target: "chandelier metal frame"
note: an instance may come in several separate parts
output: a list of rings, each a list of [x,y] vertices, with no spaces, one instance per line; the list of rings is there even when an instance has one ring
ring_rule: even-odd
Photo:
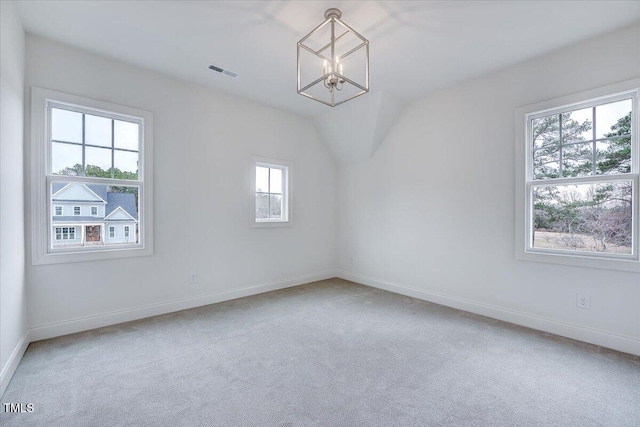
[[[339,105],[366,93],[369,91],[369,41],[341,20],[341,10],[334,8],[330,8],[325,13],[325,20],[310,32],[297,43],[297,92],[301,95],[332,107]],[[324,61],[323,75],[301,88],[301,49],[314,55]],[[344,75],[342,67],[339,61],[360,50],[365,48],[364,85],[359,83]],[[322,30],[326,25],[330,25],[330,41],[318,50],[313,49],[305,44],[308,39]],[[362,42],[338,58],[336,54],[336,43],[349,34],[353,34]],[[330,101],[326,101],[311,94],[307,91],[321,81],[330,94]],[[336,92],[342,91],[345,82],[355,86],[359,91],[345,99],[336,100]],[[342,26],[346,31],[336,36],[336,23]]]

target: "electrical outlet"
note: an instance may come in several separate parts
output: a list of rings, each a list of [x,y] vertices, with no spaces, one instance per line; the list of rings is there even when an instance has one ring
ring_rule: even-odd
[[[590,309],[590,296],[585,294],[577,294],[576,306],[579,308],[588,309]]]
[[[189,278],[189,284],[193,284],[197,283],[197,273],[190,273]]]

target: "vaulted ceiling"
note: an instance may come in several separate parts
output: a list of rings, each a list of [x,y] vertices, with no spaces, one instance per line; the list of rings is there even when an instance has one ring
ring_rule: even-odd
[[[25,29],[29,32],[166,74],[254,100],[261,103],[312,118],[337,158],[343,162],[371,156],[404,103],[462,81],[487,73],[640,20],[640,2],[635,1],[241,1],[58,1],[19,1],[18,7]],[[331,7],[341,8],[343,20],[370,40],[371,93],[332,109],[296,94],[296,42],[323,20],[324,11]],[[210,63],[239,74],[235,79],[210,71]],[[336,122],[347,120],[355,125],[350,133],[337,132]]]

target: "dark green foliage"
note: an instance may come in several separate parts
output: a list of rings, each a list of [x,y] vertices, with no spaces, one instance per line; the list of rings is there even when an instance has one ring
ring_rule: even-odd
[[[603,153],[603,159],[598,164],[598,169],[603,173],[617,172],[618,173],[629,173],[631,170],[631,139],[629,135],[631,134],[631,111],[629,114],[622,118],[611,128],[612,132],[606,134],[606,138],[611,138],[611,143],[607,151]]]
[[[89,177],[108,178],[112,178],[111,173],[111,169],[104,170],[98,166],[92,165],[86,165],[86,176]],[[128,172],[115,168],[113,178],[117,179],[134,180],[138,180],[138,172]],[[60,175],[83,176],[83,169],[81,164],[77,164],[72,167],[68,167],[58,172]]]

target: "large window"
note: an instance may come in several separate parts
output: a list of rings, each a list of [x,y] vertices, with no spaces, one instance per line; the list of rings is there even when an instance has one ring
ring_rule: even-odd
[[[34,181],[32,185],[33,239],[33,263],[37,264],[147,255],[152,253],[152,217],[151,213],[152,181],[152,113],[38,88],[32,88],[32,164]],[[104,234],[108,221],[127,221],[132,230],[131,237],[125,242],[106,240]],[[59,240],[74,240],[61,246]]]
[[[252,171],[252,222],[254,227],[264,227],[290,225],[290,191],[291,165],[287,162],[264,159],[254,160]]]
[[[521,136],[518,143],[519,167],[518,173],[517,230],[517,248],[520,258],[608,268],[639,270],[638,211],[638,98],[637,81],[519,109],[516,115],[516,125]]]

